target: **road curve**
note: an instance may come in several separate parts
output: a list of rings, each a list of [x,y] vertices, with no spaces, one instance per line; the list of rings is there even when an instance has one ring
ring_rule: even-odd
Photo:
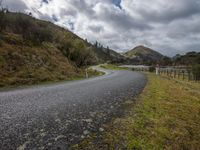
[[[102,125],[115,116],[121,114],[122,109],[120,109],[120,105],[128,98],[132,98],[140,93],[146,84],[146,77],[142,74],[130,71],[105,71],[108,73],[103,76],[80,81],[75,81],[63,83],[59,83],[50,85],[44,85],[31,87],[24,89],[5,91],[0,92],[0,150],[16,149],[20,150],[27,149],[69,149],[70,145],[78,143],[82,139],[88,136],[93,132],[97,133],[103,131]]]

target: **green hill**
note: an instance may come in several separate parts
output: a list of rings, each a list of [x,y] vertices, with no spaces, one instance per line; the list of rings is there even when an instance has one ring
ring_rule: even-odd
[[[36,19],[28,15],[20,13],[16,13],[6,12],[2,10],[0,13],[0,82],[0,86],[10,85],[27,84],[31,84],[44,81],[51,81],[66,80],[75,78],[79,78],[84,76],[84,68],[88,66],[108,61],[118,61],[121,56],[117,53],[113,52],[112,50],[108,50],[102,47],[100,48],[93,45],[82,39],[68,30],[55,25],[49,22]]]
[[[129,63],[140,64],[146,64],[150,65],[151,64],[155,64],[161,62],[165,56],[164,56],[161,54],[149,48],[142,46],[138,46],[133,49],[125,53],[124,56],[126,56],[128,60],[129,58]]]

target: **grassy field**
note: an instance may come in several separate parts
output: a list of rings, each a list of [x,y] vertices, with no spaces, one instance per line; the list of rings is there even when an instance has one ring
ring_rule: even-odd
[[[162,149],[191,150],[195,150],[200,149],[200,83],[193,83],[175,80],[157,76],[153,74],[148,74],[148,84],[141,95],[134,102],[128,101],[124,105],[126,111],[124,117],[118,118],[113,119],[110,123],[104,126],[105,132],[99,136],[95,135],[88,139],[83,141],[77,148],[88,149],[134,149],[138,150],[143,149],[153,149],[158,150]]]
[[[103,64],[99,66],[105,69],[118,70],[127,70],[127,68],[119,67],[117,65],[109,64]]]

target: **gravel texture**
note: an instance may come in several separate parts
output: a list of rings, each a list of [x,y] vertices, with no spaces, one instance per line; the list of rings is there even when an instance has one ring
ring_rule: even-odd
[[[147,81],[146,77],[142,74],[129,71],[107,71],[106,75],[99,77],[80,81],[76,81],[31,87],[24,89],[20,89],[4,91],[0,91],[0,150],[16,150],[31,149],[35,150],[42,149],[62,149],[60,150],[70,149],[70,146],[79,142],[93,133],[102,132],[104,131],[102,125],[107,122],[113,117],[121,114],[122,109],[119,108],[123,102],[129,98],[135,97],[137,95],[142,91]]]

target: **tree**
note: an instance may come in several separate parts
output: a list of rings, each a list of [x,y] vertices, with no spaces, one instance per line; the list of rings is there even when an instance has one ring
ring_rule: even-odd
[[[109,56],[110,54],[110,50],[108,45],[107,47],[107,52]]]
[[[98,48],[98,42],[96,40],[95,44],[95,47]]]
[[[5,14],[6,10],[3,6],[3,0],[0,0],[0,32],[5,29],[6,25]]]

